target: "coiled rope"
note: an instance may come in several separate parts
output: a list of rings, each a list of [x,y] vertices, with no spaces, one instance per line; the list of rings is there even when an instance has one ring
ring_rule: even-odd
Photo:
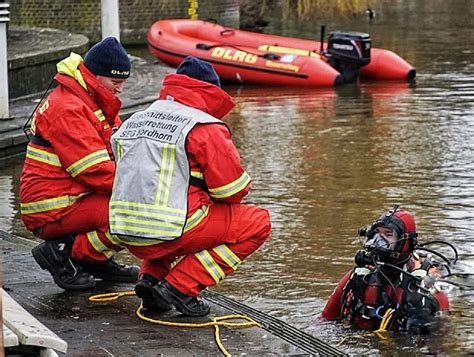
[[[261,325],[246,315],[242,315],[234,314],[215,317],[210,321],[202,323],[186,323],[167,321],[154,319],[144,316],[142,312],[144,306],[140,304],[136,311],[136,315],[141,319],[150,323],[162,325],[166,326],[179,327],[200,328],[213,326],[215,330],[215,340],[220,350],[226,357],[230,357],[231,355],[222,344],[220,336],[220,326],[231,328],[238,328],[261,327]],[[134,291],[122,291],[120,292],[114,292],[94,295],[89,297],[89,302],[101,303],[106,302],[115,301],[123,297],[136,295]],[[230,322],[226,320],[245,320],[248,322]]]

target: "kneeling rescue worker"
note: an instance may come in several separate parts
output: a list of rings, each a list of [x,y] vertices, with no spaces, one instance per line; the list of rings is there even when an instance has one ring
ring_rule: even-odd
[[[111,140],[117,163],[117,171],[110,203],[110,228],[136,257],[143,259],[140,278],[135,288],[136,295],[143,300],[144,308],[157,311],[168,311],[174,307],[185,316],[206,316],[210,310],[209,305],[199,297],[202,290],[218,283],[237,269],[240,263],[258,248],[269,238],[271,227],[268,211],[242,202],[250,189],[251,179],[241,165],[239,154],[231,139],[229,128],[220,120],[235,106],[230,96],[220,88],[220,79],[211,64],[193,57],[186,57],[174,74],[167,74],[157,101],[144,111],[136,113],[113,135]]]
[[[417,236],[415,220],[412,214],[396,207],[381,216],[371,225],[359,230],[359,234],[365,237],[363,249],[356,253],[355,261],[357,266],[343,277],[326,304],[321,317],[330,320],[339,320],[362,329],[374,330],[378,329],[424,333],[428,333],[430,323],[439,311],[449,311],[449,302],[446,293],[438,290],[435,283],[445,272],[443,264],[431,257],[415,250],[417,246]]]
[[[97,278],[107,281],[134,282],[138,279],[139,267],[118,265],[113,258],[114,254],[123,248],[108,231],[108,206],[115,173],[114,157],[110,145],[110,135],[122,124],[118,114],[122,101],[115,95],[122,91],[124,84],[130,73],[131,63],[125,50],[116,38],[108,37],[91,48],[83,59],[74,53],[57,64],[58,73],[54,78],[58,85],[34,113],[31,129],[33,135],[28,145],[23,169],[20,180],[20,205],[21,217],[28,230],[46,241],[32,249],[33,256],[39,265],[50,272],[58,286],[64,289],[89,289],[95,286]]]

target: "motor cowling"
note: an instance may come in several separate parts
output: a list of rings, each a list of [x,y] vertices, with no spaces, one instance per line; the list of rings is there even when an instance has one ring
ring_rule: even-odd
[[[331,32],[328,41],[328,45],[326,54],[329,62],[336,70],[340,72],[344,79],[344,82],[354,82],[358,76],[362,67],[370,63],[370,58],[371,40],[369,34],[356,32]]]

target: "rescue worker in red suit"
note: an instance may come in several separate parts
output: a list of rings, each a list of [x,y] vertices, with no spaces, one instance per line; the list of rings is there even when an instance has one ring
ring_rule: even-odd
[[[174,307],[185,316],[206,316],[210,310],[208,304],[199,297],[202,290],[217,283],[236,270],[239,264],[269,238],[271,228],[268,210],[240,203],[250,190],[251,179],[240,163],[239,154],[232,141],[229,129],[221,120],[234,106],[230,96],[220,88],[220,80],[211,64],[193,57],[186,57],[175,73],[166,76],[157,101],[144,111],[136,113],[113,135],[111,140],[117,163],[117,172],[110,204],[110,228],[136,257],[143,259],[140,278],[135,288],[136,295],[141,298],[145,309],[167,311]]]
[[[416,224],[412,214],[396,207],[381,216],[371,225],[359,230],[359,234],[365,237],[364,249],[357,252],[355,259],[356,267],[343,277],[330,297],[322,313],[322,318],[330,320],[339,320],[362,329],[375,330],[409,331],[419,333],[426,333],[433,318],[438,311],[448,311],[449,303],[446,293],[436,289],[434,282],[443,275],[443,265],[425,254],[415,251],[417,244]]]
[[[39,265],[51,273],[57,285],[64,289],[83,289],[95,287],[95,277],[108,281],[135,282],[138,277],[139,268],[135,266],[121,266],[113,260],[114,253],[124,248],[108,231],[108,205],[115,173],[114,157],[110,145],[110,136],[122,124],[118,115],[122,101],[115,95],[122,91],[124,84],[130,73],[131,63],[125,50],[116,38],[108,37],[91,48],[83,59],[75,53],[57,64],[58,72],[54,78],[58,85],[34,113],[31,129],[33,135],[28,145],[25,161],[20,180],[20,202],[21,217],[28,230],[46,241],[32,249],[32,254]]]

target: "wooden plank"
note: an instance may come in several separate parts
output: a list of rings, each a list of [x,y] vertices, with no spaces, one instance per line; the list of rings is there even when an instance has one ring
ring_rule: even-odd
[[[14,300],[2,289],[3,309],[3,322],[13,333],[17,335],[20,344],[36,346],[53,349],[61,352],[66,353],[67,349],[67,343],[45,326],[22,307]]]
[[[18,338],[7,326],[3,325],[3,337],[4,347],[9,347],[18,346],[19,344]]]

